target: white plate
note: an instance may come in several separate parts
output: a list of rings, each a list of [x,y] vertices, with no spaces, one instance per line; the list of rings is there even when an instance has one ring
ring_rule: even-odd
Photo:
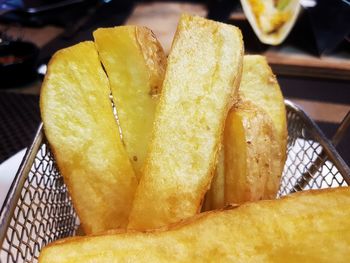
[[[20,151],[11,157],[0,164],[0,209],[2,206],[5,198],[19,167],[24,156],[26,151],[26,148]]]

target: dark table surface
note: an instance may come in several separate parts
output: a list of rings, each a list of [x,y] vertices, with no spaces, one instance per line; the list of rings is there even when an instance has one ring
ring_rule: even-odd
[[[4,92],[0,92],[0,163],[19,151],[20,150],[31,145],[36,131],[40,122],[39,101],[39,97],[36,95],[28,95]]]

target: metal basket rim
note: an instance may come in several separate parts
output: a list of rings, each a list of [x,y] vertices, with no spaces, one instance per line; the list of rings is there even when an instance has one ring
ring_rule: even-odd
[[[27,150],[9,190],[6,197],[0,212],[0,244],[3,245],[7,230],[11,220],[22,189],[37,153],[45,138],[43,124],[41,123],[38,128],[37,132],[31,145]],[[348,166],[339,154],[333,145],[326,137],[315,122],[301,109],[301,107],[290,101],[285,98],[285,106],[296,113],[302,118],[310,133],[318,140],[317,142],[321,144],[327,154],[327,157],[333,162],[348,185],[350,185],[350,169]]]
[[[285,99],[285,105],[291,110],[295,112],[302,118],[310,133],[316,138],[318,143],[323,147],[323,151],[325,151],[328,157],[334,164],[348,185],[350,185],[350,168],[343,159],[328,138],[324,134],[318,126],[315,121],[312,120],[301,107],[294,103],[289,100]]]

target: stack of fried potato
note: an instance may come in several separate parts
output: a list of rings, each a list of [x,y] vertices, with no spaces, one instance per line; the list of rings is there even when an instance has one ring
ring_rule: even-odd
[[[44,248],[39,258],[39,262],[147,262],[194,262],[212,261],[261,262],[299,261],[326,262],[331,250],[337,255],[337,262],[345,262],[345,255],[350,244],[350,226],[348,222],[350,197],[348,188],[297,194],[285,199],[255,202],[261,199],[275,199],[286,156],[286,116],[283,99],[279,86],[265,59],[260,56],[245,56],[241,34],[237,27],[183,14],[180,20],[170,53],[167,60],[159,43],[148,28],[128,26],[96,30],[94,34],[95,43],[85,42],[60,51],[51,59],[42,89],[40,103],[45,132],[80,219],[83,230],[89,236],[70,238],[57,241]],[[229,204],[239,204],[240,208],[200,213],[201,209],[208,210],[222,208]],[[332,224],[335,217],[340,224]],[[321,252],[316,249],[322,246]]]

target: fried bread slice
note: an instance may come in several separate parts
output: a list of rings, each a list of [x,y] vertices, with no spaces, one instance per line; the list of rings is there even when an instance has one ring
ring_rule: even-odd
[[[90,234],[126,226],[137,182],[132,166],[120,138],[117,124],[113,114],[111,102],[109,98],[110,92],[108,80],[102,68],[93,42],[83,42],[73,46],[59,51],[54,55],[49,64],[47,73],[41,89],[40,102],[41,115],[44,125],[44,130],[59,169],[67,186],[75,208],[81,221],[84,232]]]
[[[240,79],[243,54],[243,48],[242,37],[239,29],[233,26],[211,21],[203,18],[184,15],[180,19],[169,56],[162,92],[156,113],[155,122],[149,155],[146,162],[145,168],[136,192],[132,210],[130,215],[128,229],[150,229],[164,226],[194,215],[199,212],[202,201],[212,179],[227,113],[235,99]]]

